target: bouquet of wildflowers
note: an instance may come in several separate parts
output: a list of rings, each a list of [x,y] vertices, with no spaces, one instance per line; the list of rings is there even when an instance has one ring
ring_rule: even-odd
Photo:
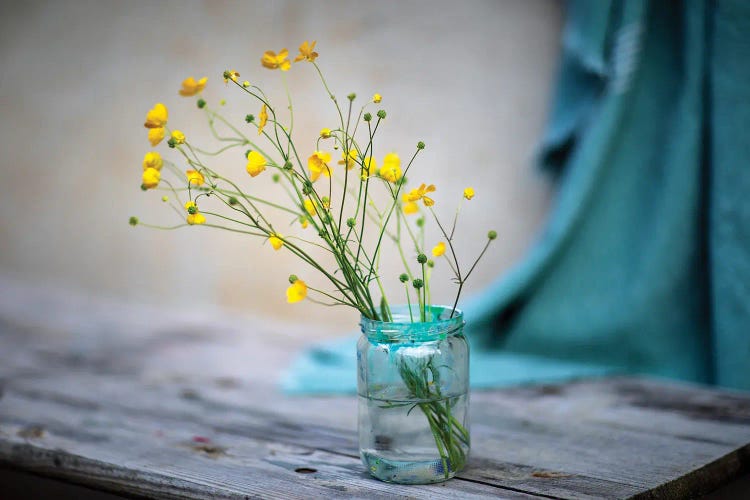
[[[393,318],[383,282],[392,279],[401,281],[412,322],[430,321],[430,279],[437,258],[444,258],[458,287],[453,306],[454,313],[463,286],[497,234],[491,230],[476,260],[466,269],[460,266],[453,243],[462,201],[475,197],[472,187],[463,188],[452,224],[442,224],[433,210],[437,188],[431,184],[406,180],[421,177],[410,169],[426,144],[420,141],[404,163],[397,152],[388,152],[378,163],[373,143],[387,116],[378,93],[359,107],[353,92],[342,102],[333,94],[318,64],[314,41],[302,43],[292,63],[287,50],[264,52],[260,62],[265,69],[281,71],[287,101],[281,106],[273,103],[259,86],[241,79],[237,70],[224,71],[222,80],[244,96],[257,115],[247,113],[244,124],[233,124],[200,96],[208,79],[185,78],[179,95],[197,98],[197,104],[220,147],[214,150],[203,149],[180,130],[169,127],[167,107],[159,102],[147,112],[145,124],[153,148],[166,140],[186,168],[152,150],[144,156],[141,189],[165,191],[162,200],[176,212],[180,223],[173,226],[156,226],[131,217],[130,224],[170,230],[186,226],[201,226],[241,233],[266,240],[274,250],[291,252],[307,266],[305,272],[316,272],[328,285],[315,289],[302,274],[290,276],[286,296],[289,304],[308,299],[326,305],[343,305],[355,308],[366,318],[387,322]],[[335,108],[337,120],[322,127],[314,147],[299,147],[294,140],[294,107],[285,76],[294,63],[306,63],[317,72],[325,92]],[[399,276],[381,276],[380,265],[385,244],[395,248],[394,255],[404,267]],[[403,376],[423,398],[432,391],[425,378],[406,367]],[[264,198],[264,181],[281,185],[289,202],[283,204]],[[424,225],[432,218],[443,236],[426,250]],[[247,177],[232,180],[222,168],[231,162],[243,161]],[[452,429],[435,429],[436,439],[443,440],[448,455]],[[310,250],[323,249],[330,259],[315,259]],[[427,406],[422,410],[439,418],[444,410]],[[466,430],[458,429],[458,438],[467,438]],[[205,209],[211,198],[217,208]]]

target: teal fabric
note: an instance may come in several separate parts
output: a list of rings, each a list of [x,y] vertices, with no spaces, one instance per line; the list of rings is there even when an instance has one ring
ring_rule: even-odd
[[[522,263],[464,306],[468,335],[472,343],[472,386],[485,387],[615,373],[641,373],[750,390],[750,139],[750,2],[697,0],[681,2],[580,0],[569,3],[555,102],[540,150],[540,163],[559,183],[555,206],[538,241]],[[355,339],[315,345],[297,360],[283,382],[288,392],[338,392],[355,390]]]

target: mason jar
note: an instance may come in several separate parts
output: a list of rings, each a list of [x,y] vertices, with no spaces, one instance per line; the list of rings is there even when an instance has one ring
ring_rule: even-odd
[[[443,306],[429,306],[424,313],[426,321],[422,322],[416,306],[398,306],[391,309],[392,322],[375,321],[362,316],[357,354],[359,414],[358,425],[360,456],[371,475],[383,481],[404,484],[423,484],[443,481],[452,477],[465,466],[470,450],[469,419],[469,347],[463,333],[464,321],[462,312]]]

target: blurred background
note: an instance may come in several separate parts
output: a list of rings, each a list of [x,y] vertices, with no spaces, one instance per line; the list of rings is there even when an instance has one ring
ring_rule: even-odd
[[[129,215],[156,224],[174,225],[177,216],[158,200],[163,193],[140,191],[143,154],[151,150],[142,121],[154,102],[163,102],[170,110],[169,126],[182,130],[194,143],[209,139],[203,115],[195,106],[195,99],[178,96],[181,81],[188,76],[209,77],[204,97],[213,107],[226,98],[225,114],[242,127],[246,113],[258,114],[258,106],[221,81],[224,69],[235,69],[246,79],[267,90],[276,103],[284,103],[280,74],[260,67],[262,52],[287,47],[293,58],[302,40],[317,40],[318,61],[334,93],[341,98],[354,91],[362,102],[376,92],[384,96],[380,107],[389,112],[374,151],[378,162],[390,150],[407,159],[419,139],[428,145],[414,167],[413,181],[437,184],[438,213],[449,219],[464,187],[473,185],[478,195],[463,207],[457,248],[467,265],[480,249],[489,228],[501,235],[466,288],[467,296],[478,292],[523,256],[540,229],[550,202],[552,185],[531,165],[545,119],[558,56],[563,5],[553,0],[475,1],[461,4],[447,1],[312,2],[128,1],[4,2],[0,10],[0,147],[5,188],[0,203],[0,274],[4,279],[170,308],[215,308],[284,322],[323,326],[332,336],[354,328],[358,313],[342,308],[323,308],[307,302],[288,306],[284,295],[288,273],[305,274],[293,256],[275,251],[258,239],[197,227],[168,232],[128,226]],[[298,64],[287,74],[295,104],[296,143],[312,152],[319,129],[332,123],[333,109],[311,65]],[[227,156],[221,167],[244,187],[252,187],[240,153]],[[452,302],[454,289],[444,268],[435,270],[446,277],[435,281],[434,302]],[[268,189],[271,197],[279,196],[268,177],[254,179],[253,189]],[[178,154],[163,143],[154,149],[181,165]],[[395,276],[386,287],[400,291]]]

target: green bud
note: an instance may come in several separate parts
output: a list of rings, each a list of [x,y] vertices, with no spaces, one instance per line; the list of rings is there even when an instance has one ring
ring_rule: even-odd
[[[368,112],[366,112],[363,116],[364,121],[368,122],[371,121],[372,117],[372,115]]]
[[[355,93],[351,93],[346,97],[351,101],[352,101],[356,98],[356,94]]]
[[[425,143],[421,141],[420,140],[417,144],[417,149],[421,150],[425,148]]]
[[[231,78],[231,74],[230,71],[226,70],[223,73],[223,78],[228,80],[229,79]]]
[[[139,219],[137,217],[133,216],[132,215],[129,219],[129,223],[131,226],[135,226],[139,223]]]
[[[385,110],[378,110],[377,115],[380,119],[385,119],[386,115],[386,114]]]
[[[417,289],[421,289],[424,285],[423,280],[418,278],[416,279],[414,279],[412,283],[414,288]]]
[[[169,148],[175,148],[176,144],[175,140],[172,138],[170,138],[167,143]]]
[[[425,223],[425,221],[424,217],[419,217],[415,222],[418,228],[419,227],[423,227]]]
[[[197,102],[197,106],[199,109],[203,109],[205,107],[206,103],[206,102],[204,99],[200,98]]]
[[[493,240],[497,238],[497,232],[493,230],[492,230],[488,232],[487,236],[489,240]]]
[[[427,261],[427,256],[424,254],[420,253],[417,257],[417,262],[421,264],[425,264]]]
[[[169,200],[168,196],[164,195],[165,196],[162,196],[161,200],[164,202],[168,202]]]
[[[192,205],[187,210],[188,214],[194,215],[195,214],[199,211],[198,210],[196,206]]]
[[[295,283],[298,279],[299,278],[295,275],[293,274],[291,275],[290,275],[288,279],[290,284],[291,284]]]
[[[350,228],[351,228],[355,227],[356,223],[356,220],[353,218],[348,218],[346,221],[346,225]]]
[[[430,268],[434,268],[435,264],[433,260],[428,260],[427,262],[427,266]]]
[[[142,191],[146,191],[149,189],[143,184],[140,186]]]
[[[284,169],[287,170],[292,170],[293,166],[293,165],[290,161],[286,161],[283,166]]]
[[[312,192],[312,188],[307,186],[303,186],[302,191],[303,194],[307,196],[309,196]]]
[[[280,179],[280,175],[277,173],[276,173],[272,175],[272,180],[274,183],[278,183]]]
[[[318,233],[319,237],[324,238],[325,238],[326,234],[326,231],[324,229],[320,229]]]
[[[402,273],[399,277],[400,282],[402,283],[406,283],[409,279],[408,275],[406,273]]]
[[[251,123],[253,122],[255,118],[254,115],[250,114],[247,114],[245,118],[246,123]]]
[[[233,196],[230,196],[228,200],[228,203],[233,206],[238,204],[239,202],[237,198]]]

